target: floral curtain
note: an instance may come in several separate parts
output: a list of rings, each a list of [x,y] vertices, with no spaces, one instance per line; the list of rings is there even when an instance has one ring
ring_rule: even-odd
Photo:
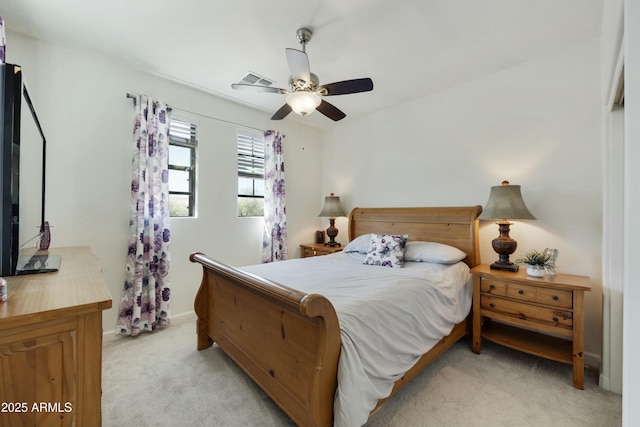
[[[133,148],[128,257],[126,266],[124,287],[120,304],[116,332],[134,336],[144,331],[151,331],[169,325],[170,292],[168,275],[170,263],[169,250],[170,236],[168,190],[169,110],[164,102],[155,102],[150,98],[140,94],[135,100],[135,119],[133,133]]]
[[[0,17],[0,64],[4,64],[6,59],[6,45],[5,26],[4,21],[2,17]]]
[[[284,171],[284,163],[282,142],[283,136],[277,131],[269,130],[264,132],[265,152],[265,185],[264,208],[264,225],[262,261],[264,263],[287,259],[287,250],[286,239],[287,235],[286,224],[285,184]]]

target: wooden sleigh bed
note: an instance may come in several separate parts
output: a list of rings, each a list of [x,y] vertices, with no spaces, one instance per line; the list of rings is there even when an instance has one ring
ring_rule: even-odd
[[[331,426],[333,422],[333,406],[337,383],[337,370],[341,347],[341,338],[337,315],[329,300],[319,294],[307,294],[212,260],[200,253],[193,253],[189,260],[203,264],[203,278],[194,303],[197,319],[197,349],[203,350],[215,343],[229,355],[299,426]],[[389,208],[354,208],[349,217],[349,240],[368,233],[389,234],[409,234],[409,240],[440,242],[458,248],[468,254],[464,261],[471,268],[480,263],[477,216],[481,213],[481,206],[465,207]],[[415,364],[393,387],[392,395],[468,332],[469,328],[466,319],[458,324]]]

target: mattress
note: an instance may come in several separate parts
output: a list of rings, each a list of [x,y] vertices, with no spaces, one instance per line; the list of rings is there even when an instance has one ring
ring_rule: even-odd
[[[325,296],[333,305],[339,321],[342,346],[338,369],[338,386],[334,402],[334,427],[351,427],[364,425],[379,399],[388,397],[396,381],[442,338],[450,333],[455,325],[465,319],[470,310],[472,298],[472,285],[468,266],[462,262],[450,265],[424,262],[405,262],[403,268],[393,268],[363,264],[365,254],[341,252],[325,256],[296,259],[280,262],[242,267],[241,269],[306,293],[316,293]]]

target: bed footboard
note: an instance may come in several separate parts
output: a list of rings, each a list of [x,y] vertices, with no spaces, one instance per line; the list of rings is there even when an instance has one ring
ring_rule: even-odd
[[[311,426],[330,426],[333,422],[333,404],[337,381],[337,368],[341,342],[337,316],[332,305],[325,297],[315,294],[306,294],[215,261],[200,253],[190,255],[190,260],[203,265],[203,278],[195,300],[194,308],[197,316],[197,349],[202,350],[215,343],[229,355],[298,425]]]

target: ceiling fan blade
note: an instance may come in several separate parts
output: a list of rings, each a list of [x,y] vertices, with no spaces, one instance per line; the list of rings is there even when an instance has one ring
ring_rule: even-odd
[[[238,83],[230,85],[233,89],[259,92],[263,92],[274,93],[285,94],[289,92],[284,89],[273,87],[247,84]]]
[[[308,57],[306,53],[302,51],[295,49],[291,48],[287,48],[286,53],[287,59],[291,73],[292,78],[294,82],[301,79],[308,83],[310,80],[310,69]]]
[[[287,116],[292,110],[292,108],[288,105],[290,104],[285,103],[271,118],[271,120],[281,120]]]
[[[337,82],[320,86],[319,91],[325,96],[339,95],[364,92],[373,90],[373,81],[369,78],[362,78],[360,79],[356,79]]]
[[[333,105],[323,100],[322,100],[320,104],[316,109],[318,111],[329,118],[335,121],[338,121],[346,117],[346,114],[339,109]]]

